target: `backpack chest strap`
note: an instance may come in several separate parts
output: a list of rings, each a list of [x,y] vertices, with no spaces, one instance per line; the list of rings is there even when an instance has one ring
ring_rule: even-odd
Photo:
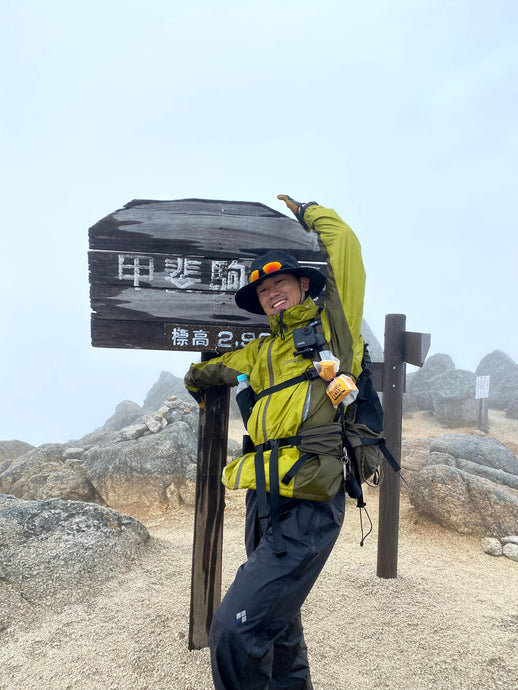
[[[270,395],[286,388],[308,380],[312,380],[320,376],[314,367],[311,367],[301,374],[264,390],[256,394],[256,401],[266,396]]]

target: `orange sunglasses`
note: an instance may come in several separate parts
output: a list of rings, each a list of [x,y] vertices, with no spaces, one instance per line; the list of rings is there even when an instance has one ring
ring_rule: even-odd
[[[279,261],[274,261],[266,264],[261,268],[255,270],[251,272],[249,283],[253,283],[260,277],[263,275],[273,273],[281,269],[282,265]]]

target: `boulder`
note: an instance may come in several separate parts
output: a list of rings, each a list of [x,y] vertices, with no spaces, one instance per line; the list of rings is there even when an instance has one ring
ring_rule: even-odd
[[[503,555],[512,560],[518,562],[518,545],[510,543],[503,545]]]
[[[518,391],[511,395],[507,402],[507,405],[505,410],[507,418],[514,419],[518,419]]]
[[[476,370],[476,376],[490,376],[489,395],[488,404],[490,408],[501,409],[505,409],[511,400],[518,392],[518,364],[513,361],[508,355],[501,351],[496,350],[482,358]]]
[[[17,440],[5,440],[0,442],[0,464],[7,459],[14,459],[34,448],[34,446],[25,442]]]
[[[518,476],[518,459],[506,446],[494,439],[466,434],[447,434],[440,437],[432,439],[430,443],[430,453],[443,453],[453,457],[463,459]]]
[[[445,453],[439,453],[433,452],[428,456],[427,464],[444,465],[457,468],[474,475],[486,478],[496,483],[518,490],[518,476],[498,469],[493,468],[461,458],[456,458]]]
[[[188,424],[183,421],[175,421],[156,434],[147,435],[136,439],[110,445],[93,447],[83,455],[85,475],[105,504],[138,517],[145,517],[170,509],[170,505],[167,492],[171,484],[179,486],[184,484],[189,474],[189,466],[196,466],[197,448],[197,440]]]
[[[481,547],[483,551],[489,555],[496,556],[503,556],[503,549],[502,544],[499,539],[492,537],[484,537],[481,542]]]
[[[64,459],[64,453],[66,446],[62,444],[45,444],[31,450],[18,458],[10,462],[8,468],[0,467],[0,493],[7,494],[26,500],[42,500],[50,498],[59,498],[72,500],[95,501],[101,501],[94,488],[79,465],[72,459]]]
[[[410,483],[410,478],[427,464],[429,458],[430,446],[430,439],[423,438],[417,439],[404,439],[403,437],[401,447],[401,461],[402,475],[407,483]],[[402,482],[401,487],[402,491],[406,491],[408,485]]]
[[[440,353],[427,357],[423,366],[423,367],[418,370],[414,378],[414,382],[417,383],[431,379],[441,374],[453,371],[455,370],[455,365],[452,359],[449,355]]]
[[[153,415],[148,415],[148,424],[131,425],[118,431],[100,431],[89,434],[79,441],[66,444],[47,444],[33,449],[16,459],[4,461],[0,467],[0,492],[28,500],[44,500],[52,498],[86,501],[106,505],[138,517],[159,513],[179,504],[190,504],[192,488],[186,488],[186,483],[196,481],[198,408],[196,404],[179,400],[172,397]]]
[[[134,423],[145,414],[145,410],[141,406],[134,402],[126,399],[117,405],[114,413],[105,423],[102,428],[103,431],[118,431]]]
[[[478,417],[478,402],[475,398],[476,376],[472,372],[458,369],[440,374],[429,381],[429,393],[432,399],[433,411],[439,423],[451,427],[456,427],[476,424]]]
[[[438,376],[452,372],[456,369],[452,359],[449,355],[439,353],[427,358],[422,368],[415,372],[407,381],[407,391],[405,395],[405,409],[409,411],[413,409],[420,410],[434,410],[434,404],[431,392],[431,387],[430,382]]]
[[[128,516],[95,504],[57,500],[39,501],[25,501],[12,496],[0,495],[0,542],[2,549],[0,568],[0,631],[26,612],[32,615],[35,606],[50,597],[68,603],[82,596],[95,583],[101,582],[128,567],[150,537],[144,524]]]
[[[146,424],[141,423],[128,426],[121,430],[121,434],[124,440],[135,440],[146,434],[149,430]]]
[[[410,484],[409,497],[412,504],[416,509],[442,525],[463,534],[477,534],[482,537],[489,536],[498,538],[518,532],[518,491],[497,484],[487,479],[473,475],[456,468],[443,465],[428,465],[413,476]]]

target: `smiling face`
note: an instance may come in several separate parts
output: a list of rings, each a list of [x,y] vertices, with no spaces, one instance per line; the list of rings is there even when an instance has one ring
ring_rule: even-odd
[[[309,287],[309,278],[302,276],[300,279],[289,273],[281,273],[264,279],[257,288],[257,293],[259,301],[266,315],[276,314],[302,302]]]

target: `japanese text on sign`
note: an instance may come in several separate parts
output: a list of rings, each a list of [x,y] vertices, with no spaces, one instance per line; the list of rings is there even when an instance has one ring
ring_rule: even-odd
[[[198,289],[205,283],[210,290],[235,291],[247,283],[249,268],[246,263],[236,259],[228,260],[219,260],[202,259],[198,257],[168,256],[151,256],[128,254],[118,254],[118,280],[131,280],[134,287],[140,287],[143,282],[147,284],[158,283],[178,289]]]
[[[223,329],[212,327],[193,326],[172,324],[165,324],[165,336],[168,347],[175,350],[212,349],[221,352],[243,347],[253,340],[269,335],[269,331],[253,331],[242,328],[232,328]]]

